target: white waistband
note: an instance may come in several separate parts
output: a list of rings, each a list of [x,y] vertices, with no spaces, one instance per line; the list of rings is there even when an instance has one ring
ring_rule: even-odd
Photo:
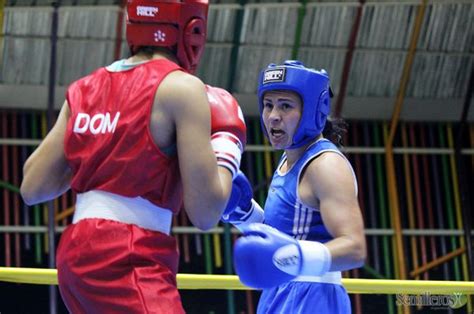
[[[170,235],[172,220],[172,211],[159,207],[153,204],[144,198],[138,197],[133,198],[121,196],[116,194],[103,191],[94,190],[83,193],[77,195],[77,198],[73,220],[73,223],[76,223],[83,219],[90,218],[99,218],[111,220],[129,224],[134,224],[145,229],[161,232]]]
[[[325,274],[321,276],[299,276],[291,281],[306,282],[315,282],[326,283],[337,284],[341,285],[342,284],[341,279],[342,277],[341,272],[337,271],[333,271],[335,272],[328,272]]]

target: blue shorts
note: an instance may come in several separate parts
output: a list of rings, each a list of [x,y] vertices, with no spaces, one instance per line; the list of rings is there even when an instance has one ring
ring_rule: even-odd
[[[351,306],[349,297],[345,289],[342,285],[326,283],[306,282],[290,282],[274,288],[263,290],[259,302],[257,310],[257,314],[276,313],[290,313],[295,314],[314,313],[318,312],[332,314],[344,314],[351,313]]]

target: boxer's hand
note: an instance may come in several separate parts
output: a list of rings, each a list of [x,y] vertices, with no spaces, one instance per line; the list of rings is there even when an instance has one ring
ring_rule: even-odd
[[[310,241],[299,241],[282,232],[270,226],[258,223],[254,223],[249,225],[244,231],[244,236],[238,239],[234,248],[234,263],[236,272],[243,284],[255,288],[271,288],[287,282],[301,275],[307,275],[318,276],[322,275],[328,271],[330,266],[331,260],[330,252],[326,246],[318,242]]]
[[[231,196],[230,197],[221,219],[224,222],[231,223],[240,230],[251,223],[259,222],[263,222],[264,215],[263,210],[252,198],[253,194],[252,188],[246,176],[240,171],[239,171],[233,181]]]
[[[227,168],[231,173],[234,179],[240,166],[241,154],[243,153],[246,142],[246,127],[241,109],[234,97],[224,89],[219,88],[206,85],[206,89],[211,111],[211,143],[217,158],[218,165]]]

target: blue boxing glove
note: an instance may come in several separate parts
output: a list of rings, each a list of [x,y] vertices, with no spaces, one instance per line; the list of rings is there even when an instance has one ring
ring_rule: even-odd
[[[252,199],[253,193],[251,185],[246,176],[239,170],[233,181],[232,191],[226,207],[221,218],[222,222],[231,223],[240,230],[251,223],[259,222],[263,222],[264,217],[263,210],[258,204],[257,202]]]
[[[309,241],[297,240],[286,234],[274,228],[257,222],[246,227],[243,231],[244,235],[236,241],[234,248],[234,263],[236,272],[242,283],[250,287],[261,289],[271,288],[290,281],[299,276],[320,276],[324,274],[329,270],[331,262],[331,255],[328,248],[324,244],[313,241]]]

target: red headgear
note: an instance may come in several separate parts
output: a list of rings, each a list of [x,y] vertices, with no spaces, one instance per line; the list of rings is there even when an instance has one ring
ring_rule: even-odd
[[[175,53],[180,65],[191,73],[195,71],[204,49],[204,45],[206,40],[207,16],[208,10],[208,0],[128,0],[127,9],[127,28],[126,33],[127,41],[132,53],[136,53],[137,49],[141,46],[150,46],[171,47]]]

